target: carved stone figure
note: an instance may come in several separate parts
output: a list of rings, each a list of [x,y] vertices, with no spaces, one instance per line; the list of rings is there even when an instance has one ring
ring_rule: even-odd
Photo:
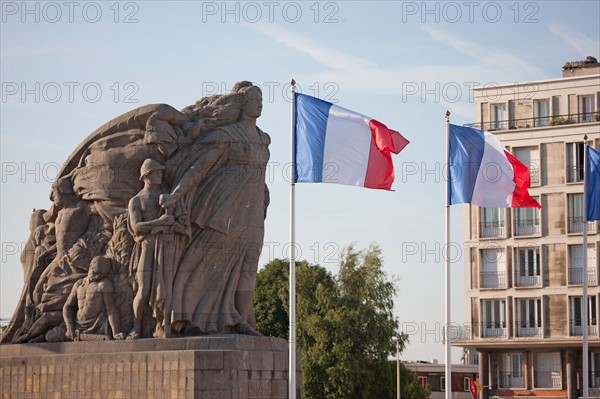
[[[29,225],[30,235],[26,243],[20,258],[23,269],[24,279],[25,283],[22,292],[17,308],[8,326],[2,336],[2,342],[10,342],[15,335],[20,335],[24,329],[31,325],[32,321],[31,312],[27,310],[32,300],[31,296],[36,282],[39,277],[39,273],[36,273],[36,269],[41,273],[36,263],[38,248],[42,243],[41,235],[44,233],[39,228],[43,229],[44,221],[43,216],[46,210],[38,210],[34,209],[31,216]],[[47,263],[42,266],[47,266]],[[33,287],[31,283],[33,280]]]
[[[65,334],[67,339],[72,340],[80,334],[109,335],[115,339],[124,339],[125,335],[121,331],[119,313],[114,301],[115,290],[109,277],[112,271],[110,259],[98,255],[90,262],[88,276],[79,280],[73,287],[63,309],[63,317],[66,329]]]
[[[150,305],[153,317],[158,320],[156,336],[163,337],[162,331],[164,316],[164,282],[162,278],[164,265],[163,260],[158,257],[161,237],[160,233],[167,232],[174,223],[174,216],[165,213],[161,215],[162,208],[159,204],[159,198],[162,193],[161,186],[165,167],[152,159],[146,159],[142,165],[140,172],[140,179],[144,181],[144,188],[129,201],[129,225],[135,241],[134,252],[131,260],[132,270],[135,280],[137,292],[133,301],[134,321],[134,327],[127,338],[136,339],[142,336],[143,316]]]
[[[97,237],[88,235],[78,240],[67,253],[60,264],[53,262],[54,266],[48,266],[37,283],[33,302],[29,305],[28,310],[31,314],[32,324],[19,332],[12,340],[17,343],[31,341],[38,342],[47,340],[46,334],[54,327],[60,326],[63,321],[63,307],[74,284],[86,275],[91,259],[103,251],[105,244]],[[66,275],[62,272],[66,269],[72,270],[72,274]]]
[[[268,196],[265,181],[265,170],[269,157],[268,146],[271,138],[256,127],[256,120],[262,113],[262,93],[257,86],[248,85],[238,88],[239,119],[236,123],[218,128],[202,136],[191,146],[176,154],[166,164],[172,175],[172,193],[162,197],[162,206],[167,207],[179,202],[192,227],[192,234],[186,251],[178,261],[174,275],[172,309],[172,318],[175,332],[188,333],[202,333],[235,332],[256,334],[252,294],[254,287],[259,255],[263,244],[265,211],[268,201]]]
[[[262,112],[262,93],[258,87],[244,81],[236,84],[230,93],[205,97],[180,111],[166,104],[155,104],[139,107],[110,121],[92,133],[76,148],[63,165],[51,192],[52,207],[31,225],[31,243],[24,257],[26,266],[24,296],[2,342],[58,341],[71,338],[77,329],[110,338],[131,338],[164,337],[234,332],[257,335],[252,296],[264,234],[264,221],[269,200],[265,171],[269,156],[270,137],[255,125]],[[110,326],[111,333],[96,328]]]

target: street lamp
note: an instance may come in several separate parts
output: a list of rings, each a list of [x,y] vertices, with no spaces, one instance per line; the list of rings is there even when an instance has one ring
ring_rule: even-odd
[[[400,343],[401,341],[399,337],[395,336],[391,339],[396,343],[396,347],[397,373],[397,399],[401,399],[400,386]]]

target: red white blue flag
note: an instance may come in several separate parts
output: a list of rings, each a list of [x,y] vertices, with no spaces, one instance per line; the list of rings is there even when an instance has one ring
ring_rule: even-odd
[[[528,192],[530,185],[530,173],[527,167],[506,150],[495,136],[490,133],[467,127],[456,126],[451,124],[450,129],[449,169],[450,189],[450,204],[471,203],[482,207],[503,208],[521,208],[534,207],[541,208],[540,204],[531,197]]]
[[[385,125],[369,117],[311,96],[296,93],[295,159],[296,163],[295,182],[315,183],[320,182],[360,186],[369,188],[390,190],[394,179],[394,169],[391,153],[398,153],[410,142],[398,132],[387,128]]]

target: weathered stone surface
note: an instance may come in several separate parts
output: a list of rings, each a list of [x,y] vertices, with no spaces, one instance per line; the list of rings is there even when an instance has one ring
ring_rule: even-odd
[[[248,347],[249,341],[254,346],[270,345],[280,348],[285,346],[285,340],[268,337],[251,337],[233,334],[220,336],[124,341],[112,341],[2,345],[0,360],[0,394],[4,397],[107,397],[122,398],[145,397],[168,398],[220,398],[253,399],[287,398],[287,349],[257,350]],[[211,341],[219,341],[219,349],[209,349]]]
[[[265,177],[271,138],[255,124],[262,112],[262,91],[249,81],[236,83],[230,93],[206,97],[179,111],[166,104],[145,105],[115,118],[98,129],[80,143],[63,165],[50,193],[51,207],[47,210],[34,210],[29,222],[30,235],[21,258],[25,274],[21,299],[8,327],[0,339],[1,343],[24,343],[182,337],[235,333],[258,336],[253,305],[253,292],[264,235],[264,221],[269,200]],[[209,346],[189,349],[226,349],[219,340],[193,344]],[[240,341],[246,350],[257,350],[255,341]],[[272,350],[271,343],[263,341],[260,350]]]

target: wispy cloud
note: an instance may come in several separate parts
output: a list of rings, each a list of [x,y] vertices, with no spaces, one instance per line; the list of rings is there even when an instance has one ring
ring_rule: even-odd
[[[356,56],[342,52],[333,48],[327,46],[320,42],[302,35],[291,32],[273,25],[261,24],[253,25],[257,30],[289,48],[294,49],[303,53],[323,65],[335,69],[344,69],[342,70],[356,69],[375,68],[376,64]]]
[[[382,67],[369,60],[346,53],[303,35],[272,25],[257,24],[252,27],[276,41],[311,58],[324,67],[322,71],[302,76],[298,76],[298,80],[317,82],[334,82],[350,91],[371,94],[389,95],[396,92],[406,101],[416,98],[437,103],[443,107],[453,109],[456,114],[466,117],[472,117],[471,87],[497,82],[514,81],[515,76],[525,76],[528,81],[531,76],[544,77],[545,73],[540,69],[510,54],[493,49],[487,49],[479,45],[448,34],[441,30],[428,27],[423,28],[435,43],[447,45],[466,56],[453,63],[437,64],[398,65],[387,67]]]
[[[598,52],[600,51],[600,41],[591,38],[579,32],[573,30],[559,23],[550,23],[548,27],[551,33],[557,36],[570,46],[583,57],[590,55],[594,56],[598,56]]]
[[[0,53],[3,57],[11,57],[15,58],[20,57],[39,57],[62,56],[80,53],[88,47],[81,44],[62,44],[60,45],[55,45],[23,47],[3,47]]]
[[[543,76],[544,72],[539,68],[511,54],[495,49],[485,48],[475,43],[465,41],[446,32],[426,25],[422,28],[426,32],[435,40],[440,43],[448,45],[459,52],[468,56],[479,62],[482,66],[491,67],[496,66],[500,64],[504,67],[508,67],[512,69],[518,68],[539,76]]]

